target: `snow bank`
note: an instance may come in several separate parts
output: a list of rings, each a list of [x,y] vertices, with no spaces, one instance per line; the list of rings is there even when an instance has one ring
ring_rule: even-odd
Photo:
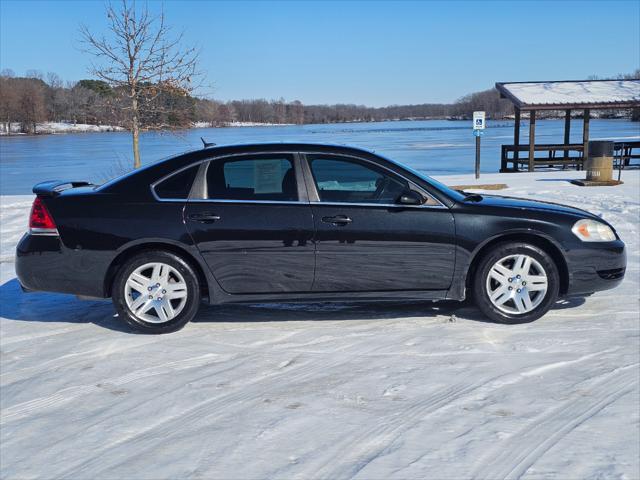
[[[47,122],[45,123],[37,124],[36,133],[73,133],[96,132],[126,131],[123,127],[107,125],[78,124],[58,122]]]
[[[583,188],[565,182],[585,172],[567,172],[482,175],[478,183],[506,183],[511,187],[497,193],[563,202],[593,211],[612,222],[628,245],[629,271],[621,287],[585,299],[561,300],[545,318],[528,325],[510,326],[487,323],[473,306],[454,304],[349,305],[345,304],[224,306],[203,308],[196,322],[177,333],[163,336],[132,335],[115,317],[109,301],[81,302],[70,296],[20,292],[12,265],[14,246],[25,226],[30,196],[1,197],[0,338],[2,368],[0,372],[0,477],[93,478],[383,478],[387,479],[460,478],[639,478],[640,463],[639,402],[640,171],[627,171],[622,186]],[[439,178],[450,184],[473,184],[471,175]]]
[[[231,127],[249,127],[272,126],[280,126],[295,125],[288,123],[272,123],[264,122],[266,123],[254,122],[243,122],[235,121],[226,123],[226,126]]]
[[[126,131],[124,127],[109,125],[77,124],[62,122],[45,122],[36,124],[36,133],[41,134],[77,133],[100,132]],[[292,124],[258,123],[260,122],[229,122],[224,125],[226,127],[246,127],[279,126],[294,125]],[[11,135],[21,135],[21,123],[15,122],[11,124]],[[210,122],[193,122],[191,128],[209,128],[214,127]],[[6,127],[0,127],[0,135],[7,135]]]
[[[124,127],[108,125],[78,124],[62,122],[45,122],[36,124],[36,133],[41,134],[74,133],[99,132],[125,131]],[[21,130],[21,123],[11,123],[11,134],[19,134]],[[4,128],[0,130],[0,135],[8,135],[7,131]]]
[[[236,121],[232,122],[226,122],[221,126],[228,127],[255,127],[278,126],[286,126],[295,125],[288,123],[271,123],[265,122],[266,123],[257,122],[241,122]],[[217,126],[209,122],[192,122],[192,128],[212,128]]]
[[[213,127],[212,123],[199,121],[200,122],[194,122],[191,124],[192,128],[209,128]]]

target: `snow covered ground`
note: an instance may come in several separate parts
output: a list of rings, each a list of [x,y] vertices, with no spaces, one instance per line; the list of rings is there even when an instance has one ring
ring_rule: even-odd
[[[289,126],[295,124],[287,123],[279,123],[257,122],[246,122],[235,121],[231,122],[227,122],[223,125],[226,127],[255,127],[278,126]],[[210,128],[214,126],[211,122],[195,122],[192,124],[192,128]]]
[[[36,124],[36,133],[41,134],[74,133],[101,132],[125,131],[124,127],[108,125],[98,125],[77,123],[57,122],[44,122]],[[21,130],[21,124],[15,122],[11,124],[11,134],[20,134]],[[4,128],[0,130],[0,135],[7,135],[8,133]]]
[[[77,133],[100,132],[105,132],[126,131],[124,127],[109,125],[101,125],[61,122],[44,122],[36,124],[36,133],[41,134]],[[256,127],[279,126],[289,126],[294,124],[283,124],[250,122],[228,122],[224,127]],[[11,135],[21,135],[21,124],[17,122],[11,123]],[[210,128],[213,126],[208,122],[194,122],[191,128]],[[9,134],[4,126],[0,128],[0,136]]]
[[[640,294],[640,171],[627,171],[622,187],[575,187],[564,180],[583,176],[585,172],[563,172],[483,175],[478,183],[507,183],[511,188],[496,193],[558,201],[594,211],[613,223],[628,246],[628,272],[621,287],[585,299],[562,300],[547,316],[529,325],[509,326],[487,323],[473,306],[455,304],[337,305],[269,305],[204,307],[196,321],[174,335],[148,336],[130,333],[118,320],[109,301],[82,302],[68,295],[21,293],[14,274],[13,249],[26,225],[30,196],[0,196],[1,243],[0,274],[0,478],[150,479],[171,478],[423,478],[636,479],[640,477]],[[439,178],[450,184],[473,184],[470,176]]]

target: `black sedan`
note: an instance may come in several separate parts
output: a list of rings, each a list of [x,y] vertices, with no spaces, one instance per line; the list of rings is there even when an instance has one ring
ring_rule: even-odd
[[[16,271],[23,289],[68,293],[84,297],[112,298],[119,316],[137,329],[157,333],[177,330],[195,317],[202,299],[210,303],[282,301],[463,300],[469,295],[489,319],[505,323],[531,322],[545,314],[560,295],[584,295],[618,286],[626,270],[625,246],[611,225],[593,214],[573,207],[521,199],[464,193],[368,151],[342,146],[279,143],[214,147],[191,152],[148,166],[99,186],[81,182],[50,181],[36,185],[29,230],[17,246]]]

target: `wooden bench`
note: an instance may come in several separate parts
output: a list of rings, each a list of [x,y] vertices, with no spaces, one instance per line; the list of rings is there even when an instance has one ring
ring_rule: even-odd
[[[636,166],[640,167],[640,141],[632,141],[626,142],[624,141],[614,142],[614,167],[619,169],[621,162],[623,168],[631,166]],[[638,160],[637,164],[631,162]]]
[[[540,166],[544,167],[571,166],[578,168],[582,168],[583,158],[583,144],[534,144],[534,164],[536,168]],[[520,145],[502,145],[501,150],[501,172],[508,172],[519,171],[521,166],[528,168],[529,162],[529,144],[522,144]],[[515,152],[519,152],[516,160]],[[537,155],[538,151],[543,154]]]
[[[562,167],[572,167],[582,170],[584,161],[583,156],[583,144],[534,144],[534,168],[543,167],[547,168]],[[520,145],[501,145],[501,172],[509,172],[520,171],[522,166],[526,170],[529,164],[529,144]],[[625,167],[630,166],[632,161],[640,158],[640,141],[627,141],[614,142],[614,163],[623,162]],[[518,158],[514,158],[517,150]],[[538,156],[538,152],[543,153]]]

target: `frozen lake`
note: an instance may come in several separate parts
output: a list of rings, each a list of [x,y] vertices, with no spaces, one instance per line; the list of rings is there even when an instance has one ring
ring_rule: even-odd
[[[348,144],[374,150],[388,157],[430,174],[468,173],[473,171],[475,150],[470,121],[430,120],[318,125],[258,127],[237,127],[187,130],[170,133],[146,132],[141,136],[141,151],[143,163],[150,163],[181,152],[201,148],[200,136],[217,144],[290,141]],[[21,136],[0,138],[0,195],[29,193],[34,183],[50,179],[87,180],[100,183],[132,164],[131,141],[130,134],[113,132],[48,135],[33,137]],[[489,121],[482,143],[482,172],[496,172],[499,168],[500,145],[513,141],[513,121]],[[592,119],[590,127],[591,139],[640,139],[640,124],[624,120]],[[561,142],[563,138],[563,120],[539,120],[536,126],[536,138],[539,143]],[[573,120],[571,142],[581,142],[582,120]],[[526,144],[528,135],[528,121],[522,124],[521,142]]]

